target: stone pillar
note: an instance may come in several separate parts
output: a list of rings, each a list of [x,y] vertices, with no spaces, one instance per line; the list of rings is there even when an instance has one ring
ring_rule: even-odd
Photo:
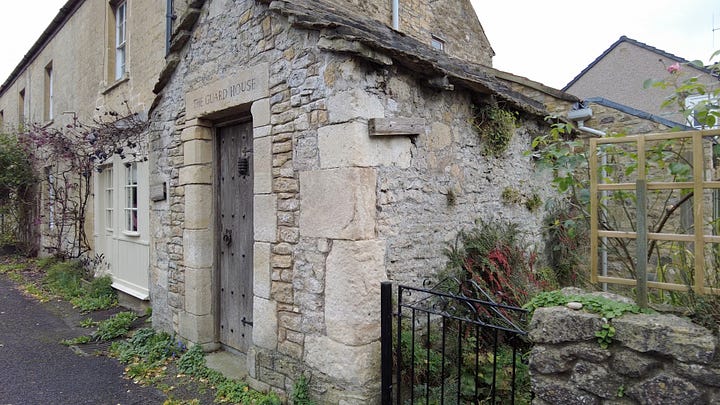
[[[213,275],[214,249],[213,168],[213,156],[212,129],[208,123],[196,119],[188,121],[181,135],[184,161],[179,174],[179,186],[184,188],[185,201],[184,208],[183,251],[183,264],[185,268],[185,301],[184,310],[180,315],[179,334],[195,343],[208,345],[215,342],[215,321],[212,311],[212,306],[214,294],[212,281]]]

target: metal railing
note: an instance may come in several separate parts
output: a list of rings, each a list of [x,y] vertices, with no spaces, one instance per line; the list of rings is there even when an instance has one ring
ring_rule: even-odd
[[[520,308],[494,303],[484,292],[468,294],[467,285],[458,285],[458,295],[436,289],[418,288],[400,285],[396,287],[396,301],[393,305],[393,284],[385,281],[381,286],[381,349],[382,404],[460,404],[530,403],[530,393],[526,356],[523,350],[529,348],[523,338],[527,333],[519,326],[524,320],[527,311]]]

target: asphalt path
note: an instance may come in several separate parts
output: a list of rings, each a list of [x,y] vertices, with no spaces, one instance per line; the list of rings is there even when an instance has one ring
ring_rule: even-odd
[[[166,397],[158,390],[137,385],[123,377],[123,366],[116,360],[102,356],[82,356],[60,343],[61,340],[78,336],[83,332],[68,321],[58,303],[40,303],[21,294],[6,277],[0,274],[0,405],[99,404],[162,404]]]

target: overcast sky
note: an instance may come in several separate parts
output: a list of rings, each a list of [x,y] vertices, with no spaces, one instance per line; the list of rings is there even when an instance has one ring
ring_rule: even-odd
[[[598,56],[623,35],[690,60],[698,59],[707,62],[714,50],[720,49],[720,0],[606,0],[592,3],[567,0],[538,1],[534,0],[471,0],[496,54],[492,62],[496,68],[535,80],[555,88],[562,88]],[[66,0],[0,0],[0,83],[5,80],[57,13]]]

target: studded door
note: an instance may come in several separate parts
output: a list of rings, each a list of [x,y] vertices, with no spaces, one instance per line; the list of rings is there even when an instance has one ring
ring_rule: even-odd
[[[219,129],[220,153],[219,187],[220,191],[219,204],[220,221],[219,225],[220,265],[219,275],[220,313],[220,339],[221,343],[245,353],[252,339],[253,301],[253,169],[252,149],[253,140],[251,123],[227,127]]]

